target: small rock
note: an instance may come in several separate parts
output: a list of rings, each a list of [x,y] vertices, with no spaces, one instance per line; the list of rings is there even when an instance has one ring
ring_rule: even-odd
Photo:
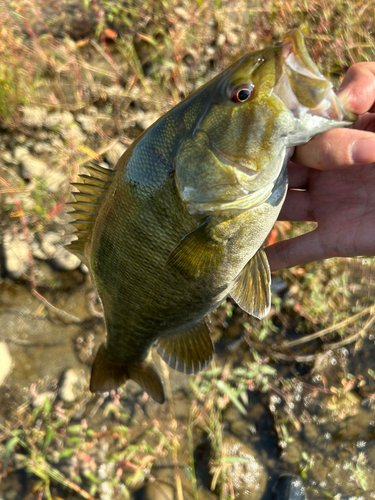
[[[68,179],[67,178],[62,172],[58,171],[52,171],[46,176],[45,181],[46,188],[49,192],[56,193],[64,189],[64,184],[68,185],[69,183]]]
[[[28,148],[23,146],[17,146],[14,150],[14,157],[18,162],[22,160],[22,159],[30,154]]]
[[[24,211],[29,211],[33,209],[36,203],[35,199],[34,199],[27,193],[20,193],[18,196],[18,198]]]
[[[15,162],[12,155],[9,151],[4,151],[2,155],[2,159],[5,163],[10,164],[14,164]]]
[[[85,375],[83,370],[73,369],[68,369],[64,374],[62,380],[60,390],[60,397],[63,401],[68,402],[74,402],[77,398],[81,396],[84,390],[85,384]]]
[[[119,159],[123,154],[126,151],[127,147],[120,142],[116,142],[113,147],[107,152],[106,157],[112,166],[116,165]]]
[[[63,247],[59,247],[51,260],[51,263],[56,269],[66,271],[70,271],[78,268],[81,262],[79,258],[71,253]]]
[[[178,16],[186,21],[190,21],[190,16],[189,12],[185,9],[181,7],[175,7],[174,10],[175,14],[179,15]]]
[[[30,127],[42,127],[45,119],[47,115],[47,111],[45,108],[37,107],[24,107],[22,111],[23,115],[22,121],[23,125]]]
[[[39,142],[34,145],[34,152],[38,154],[48,153],[52,153],[54,152],[54,148],[49,143],[45,142]]]
[[[20,162],[20,167],[21,177],[25,179],[34,178],[32,177],[43,178],[48,170],[47,164],[43,161],[36,158],[30,155],[25,155],[27,156],[23,156]]]
[[[226,37],[225,33],[219,33],[217,37],[216,44],[216,45],[220,47],[224,45],[226,41]]]
[[[88,116],[84,114],[78,114],[76,117],[76,121],[79,122],[83,130],[87,133],[92,134],[96,132],[96,123],[95,119],[91,116]]]
[[[34,240],[31,244],[31,250],[34,257],[43,260],[47,260],[52,258],[55,254],[57,250],[57,246],[61,244],[61,238],[59,234],[50,230],[49,232],[44,233],[43,238],[41,242]]]
[[[49,133],[44,130],[40,130],[36,132],[34,136],[34,139],[37,139],[39,141],[47,141],[49,138]]]
[[[175,496],[174,495],[174,489],[172,485],[161,482],[156,481],[152,483],[150,481],[142,491],[143,495],[142,498],[145,500],[174,500]]]
[[[289,474],[283,474],[278,480],[276,484],[273,489],[273,500],[306,500],[305,489],[301,478],[295,475]]]
[[[71,124],[63,128],[62,127],[61,133],[64,139],[67,141],[78,144],[85,142],[86,138],[85,134],[82,131],[79,126],[75,123],[71,123]]]
[[[73,114],[67,111],[63,111],[65,112],[54,112],[47,115],[44,120],[44,127],[45,127],[51,130],[60,127],[68,126],[70,124],[74,122],[74,118]]]
[[[53,137],[51,140],[51,146],[55,149],[63,149],[64,147],[64,142],[58,137]]]
[[[10,277],[16,279],[22,276],[22,274],[26,272],[29,266],[29,248],[27,242],[21,240],[21,237],[16,237],[10,232],[5,232],[2,243],[3,252],[5,264],[5,268]]]
[[[25,145],[25,144],[27,140],[26,136],[23,134],[19,134],[16,138],[17,143],[21,145]]]
[[[259,457],[256,457],[256,452],[239,440],[229,436],[223,438],[223,455],[229,457],[237,457],[241,460],[228,465],[227,474],[231,476],[232,483],[236,498],[256,500],[260,500],[263,495],[267,480],[267,475],[263,467],[259,462]]]
[[[146,130],[147,129],[158,119],[160,115],[156,113],[146,113],[144,117],[140,118],[136,121],[136,125],[142,129],[142,130]]]
[[[12,368],[12,358],[11,358],[7,344],[4,342],[0,342],[0,386],[2,385],[5,379],[10,372]]]
[[[87,274],[89,273],[89,269],[86,264],[82,263],[81,263],[79,267],[79,269],[83,274]]]
[[[38,394],[36,394],[33,398],[32,405],[35,407],[42,407],[48,399],[51,403],[52,402],[56,399],[56,393],[52,391],[45,391],[45,392]]]
[[[105,88],[105,91],[108,97],[118,97],[123,90],[123,88],[119,85],[113,85]]]

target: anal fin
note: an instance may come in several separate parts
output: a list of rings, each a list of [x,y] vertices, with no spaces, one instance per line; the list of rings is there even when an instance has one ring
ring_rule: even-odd
[[[209,329],[206,323],[203,321],[185,331],[166,337],[162,337],[157,341],[156,346],[157,351],[168,365],[172,368],[185,373],[196,373],[208,366],[213,356],[214,348],[210,335]]]
[[[122,385],[128,380],[131,379],[138,383],[157,403],[163,403],[165,399],[163,384],[158,373],[151,357],[151,353],[141,363],[133,364],[123,364],[115,362],[109,355],[104,344],[102,344],[99,349],[93,364],[91,373],[90,388],[91,392],[105,392],[116,389]]]
[[[263,246],[258,251],[249,261],[243,269],[239,276],[235,285],[230,294],[231,296],[241,308],[249,314],[259,319],[264,318],[269,312],[271,304],[271,274],[269,264]]]
[[[172,252],[169,257],[166,265],[186,277],[198,278],[207,273],[214,271],[219,268],[225,256],[226,250],[226,245],[227,241],[216,238],[208,220],[196,229],[185,236]]]

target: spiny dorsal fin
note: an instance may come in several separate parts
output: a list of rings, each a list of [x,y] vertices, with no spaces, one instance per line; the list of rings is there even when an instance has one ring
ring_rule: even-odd
[[[207,324],[204,321],[183,332],[179,332],[171,336],[160,338],[156,344],[157,351],[168,365],[174,369],[186,373],[196,373],[208,366],[213,356],[214,349]]]
[[[263,318],[269,313],[271,302],[271,274],[269,264],[263,247],[261,247],[255,255],[250,260],[246,265],[240,274],[234,287],[230,294],[231,296],[241,308],[249,314],[259,319]]]
[[[138,383],[156,402],[163,403],[165,399],[163,385],[155,366],[150,353],[145,360],[138,364],[123,364],[115,361],[110,357],[104,344],[102,344],[98,351],[92,367],[90,386],[91,392],[106,392],[111,390],[115,390],[125,383],[127,379],[131,379]]]
[[[68,245],[67,249],[76,255],[84,261],[86,261],[85,250],[85,244],[89,241],[92,229],[103,199],[112,181],[113,177],[114,171],[105,168],[96,163],[84,167],[92,175],[81,174],[79,177],[84,181],[81,183],[71,183],[79,191],[72,193],[77,201],[68,203],[74,210],[68,213],[74,217],[75,221],[71,223],[77,230],[74,234],[79,238]]]

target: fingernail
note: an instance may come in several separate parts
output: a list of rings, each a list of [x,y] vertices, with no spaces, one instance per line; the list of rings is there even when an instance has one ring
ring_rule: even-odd
[[[375,162],[375,138],[373,139],[360,139],[356,141],[352,144],[351,151],[351,155],[353,163],[358,163],[367,164]]]

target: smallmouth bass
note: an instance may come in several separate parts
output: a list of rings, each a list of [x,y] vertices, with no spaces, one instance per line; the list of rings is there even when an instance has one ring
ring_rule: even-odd
[[[68,248],[88,265],[103,305],[107,335],[106,343],[100,347],[92,368],[90,390],[107,391],[116,388],[132,378],[158,402],[164,402],[163,384],[151,358],[152,345],[172,368],[189,373],[195,373],[207,366],[213,355],[214,348],[205,318],[230,295],[243,310],[260,319],[268,313],[271,301],[269,264],[262,245],[277,219],[287,191],[287,163],[296,146],[307,142],[314,136],[334,128],[348,126],[357,118],[342,107],[328,82],[320,73],[308,54],[301,33],[295,29],[286,34],[281,44],[245,55],[163,116],[137,139],[122,156],[113,172],[96,165],[86,167],[91,175],[82,175],[83,183],[75,184],[76,189],[73,216],[78,238]]]

